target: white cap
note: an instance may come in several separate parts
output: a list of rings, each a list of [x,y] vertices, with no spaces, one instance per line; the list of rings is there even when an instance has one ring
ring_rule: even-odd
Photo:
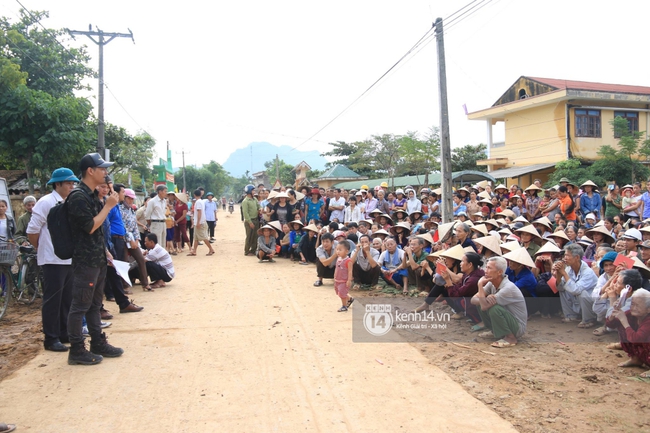
[[[642,240],[642,236],[641,232],[637,229],[633,228],[626,230],[623,236],[623,238],[637,240],[637,241],[641,241]]]

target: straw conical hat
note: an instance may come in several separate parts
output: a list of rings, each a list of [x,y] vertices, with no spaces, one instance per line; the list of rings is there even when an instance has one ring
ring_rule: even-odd
[[[528,233],[540,239],[541,239],[541,237],[538,232],[536,228],[535,229],[532,225],[528,225],[514,231],[515,234],[520,233]]]
[[[282,226],[280,222],[278,221],[272,221],[267,224],[268,225],[269,225],[273,228],[279,232],[282,232]]]
[[[595,227],[605,226],[604,225],[604,220],[601,220],[597,222],[594,226]]]
[[[580,186],[581,188],[585,186],[591,186],[595,188],[598,188],[598,185],[597,185],[593,182],[590,180],[588,180],[585,182]]]
[[[524,217],[520,215],[512,221],[514,222],[512,223],[521,222],[525,225],[527,225],[531,223]]]
[[[278,192],[274,190],[272,191],[271,191],[267,197],[267,200],[269,200],[273,199],[277,197],[278,193]]]
[[[554,232],[551,234],[547,236],[550,237],[557,237],[563,239],[567,241],[571,241],[563,230],[558,230]]]
[[[312,223],[305,227],[305,230],[308,230],[317,233],[319,233],[319,231],[318,227],[314,224]]]
[[[499,215],[506,216],[512,219],[516,219],[516,215],[513,210],[507,209],[505,209],[495,215]]]
[[[305,194],[302,193],[298,191],[295,191],[296,196],[296,200],[301,200],[305,198]]]
[[[506,220],[502,218],[498,218],[500,219],[496,219],[496,223],[497,222],[499,227],[507,224]]]
[[[485,236],[489,233],[488,232],[487,226],[484,225],[486,224],[478,224],[471,227],[471,230],[478,232]]]
[[[634,263],[633,268],[634,268],[640,271],[645,277],[646,278],[650,278],[650,268],[649,268],[637,257],[633,257]]]
[[[381,216],[382,212],[381,210],[376,208],[377,209],[373,209],[370,213],[369,211],[369,214],[380,214]]]
[[[378,231],[373,232],[371,237],[376,237],[374,236],[381,235],[390,236],[391,234],[387,231],[383,229],[376,230]]]
[[[188,200],[188,195],[185,193],[177,193],[175,194],[178,199],[185,204],[187,204]]]
[[[591,229],[586,232],[586,236],[593,240],[593,234],[595,233],[599,233],[603,234],[605,242],[610,244],[611,245],[615,244],[615,240],[614,238],[608,230],[603,226],[599,226]],[[650,232],[650,228],[647,229],[649,230],[645,230]],[[644,229],[640,229],[640,231],[644,231]]]
[[[587,236],[582,236],[577,242],[577,243],[586,247],[587,247],[593,244],[593,241]]]
[[[547,241],[544,245],[534,254],[537,255],[541,253],[558,253],[562,251],[552,240]]]
[[[289,226],[291,226],[293,224],[298,224],[302,227],[304,227],[304,224],[298,219],[291,221],[288,222]]]
[[[427,255],[426,259],[432,262],[436,262],[439,258],[441,253],[445,251],[444,250],[440,250],[431,253]]]
[[[493,206],[493,204],[490,199],[482,199],[478,202],[480,203],[487,204],[485,205]]]
[[[502,253],[499,240],[493,236],[487,236],[480,238],[474,239],[474,243],[481,245],[496,254],[500,256]]]
[[[650,233],[650,226],[645,226],[647,227],[644,227],[638,230],[641,232],[645,232]],[[596,228],[595,226],[594,228]],[[606,229],[605,230],[606,232]]]
[[[440,257],[446,257],[450,258],[461,261],[466,252],[462,246],[458,244],[453,247],[443,251],[440,253]]]
[[[434,244],[434,241],[430,233],[426,232],[428,233],[418,235],[415,237],[423,239],[431,244]]]
[[[500,227],[499,226],[498,222],[493,219],[489,219],[485,221],[484,220],[484,224],[490,224],[496,228]]]
[[[503,255],[503,258],[523,265],[531,268],[536,266],[534,262],[530,256],[527,250],[523,248],[519,248]]]
[[[513,234],[511,230],[509,228],[505,227],[497,231],[497,233],[502,234],[512,235]]]
[[[433,189],[432,192],[433,193],[439,196],[440,195],[442,194],[442,188],[435,188],[437,189]]]
[[[496,191],[500,189],[504,189],[506,190],[508,189],[505,185],[501,184],[500,184],[495,187],[494,188],[495,192]]]
[[[390,232],[394,235],[396,235],[396,228],[400,227],[409,232],[411,231],[411,227],[409,223],[405,222],[399,222],[394,226],[390,228]]]
[[[476,185],[477,187],[485,189],[488,185],[489,187],[489,181],[485,180],[481,180],[483,181],[479,181]]]
[[[438,232],[439,242],[443,242],[452,230],[456,223],[456,221],[451,222],[442,224],[439,224],[438,228]]]
[[[275,228],[269,224],[267,224],[265,225],[259,229],[258,230],[258,235],[262,236],[263,234],[263,230],[265,229],[269,229],[273,231],[275,231]],[[273,234],[274,233],[270,234],[273,235]]]
[[[500,247],[502,250],[513,251],[517,249],[521,249],[523,247],[518,243],[520,242],[513,241],[512,242],[508,242],[500,245]]]
[[[485,199],[490,200],[491,198],[490,194],[486,191],[484,191],[476,195],[482,199]]]
[[[538,219],[537,219],[532,222],[532,224],[539,224],[544,226],[552,230],[552,225],[550,221],[547,217],[542,217]]]
[[[532,184],[523,191],[525,192],[531,190],[539,191],[543,190],[537,186],[538,185]]]

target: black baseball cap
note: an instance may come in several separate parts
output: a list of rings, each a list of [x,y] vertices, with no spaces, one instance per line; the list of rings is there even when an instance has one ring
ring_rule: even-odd
[[[83,172],[89,168],[106,168],[112,166],[115,162],[107,162],[101,157],[99,153],[89,153],[82,158],[80,162],[80,171]]]

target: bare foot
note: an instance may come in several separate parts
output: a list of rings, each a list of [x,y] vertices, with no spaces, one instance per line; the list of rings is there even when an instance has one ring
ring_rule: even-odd
[[[618,364],[618,367],[623,367],[625,368],[630,367],[641,366],[643,365],[643,361],[636,357],[631,357],[630,359],[625,362],[621,363]]]

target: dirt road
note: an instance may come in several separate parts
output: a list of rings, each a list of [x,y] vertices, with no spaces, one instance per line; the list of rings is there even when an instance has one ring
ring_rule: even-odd
[[[49,432],[71,431],[206,432],[290,431],[353,432],[435,431],[440,432],[515,432],[513,427],[473,397],[409,344],[354,344],[351,340],[351,313],[337,313],[338,302],[329,283],[319,288],[312,287],[316,269],[282,260],[272,264],[258,264],[256,258],[243,256],[243,229],[237,211],[231,217],[222,215],[217,227],[216,256],[206,257],[207,247],[199,247],[198,257],[176,256],[176,280],[154,293],[135,293],[135,301],[146,308],[139,314],[116,314],[108,333],[110,343],[126,349],[122,358],[106,359],[98,367],[68,366],[64,355],[44,351],[0,384],[0,421],[18,423],[20,431]]]

